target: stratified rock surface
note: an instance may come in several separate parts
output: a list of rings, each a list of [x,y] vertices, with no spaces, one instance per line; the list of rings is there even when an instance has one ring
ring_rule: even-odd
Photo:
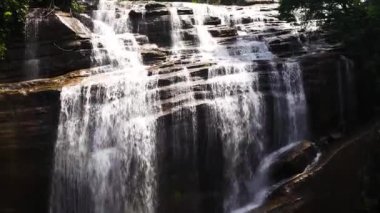
[[[128,9],[127,15],[120,10],[115,11],[117,19],[129,18],[128,29],[134,33],[141,58],[150,76],[154,77],[158,86],[153,91],[160,97],[156,104],[162,111],[157,116],[157,122],[160,130],[157,134],[159,171],[159,201],[158,212],[223,212],[223,205],[224,165],[222,140],[217,129],[208,127],[213,118],[208,101],[215,99],[210,81],[210,68],[215,69],[216,76],[225,76],[232,73],[225,67],[214,68],[216,61],[203,59],[199,46],[201,42],[198,36],[196,9],[183,5],[173,9],[173,3],[137,3],[121,2],[119,7]],[[60,90],[63,86],[75,85],[89,75],[98,74],[98,67],[106,69],[113,65],[110,60],[94,61],[93,50],[106,52],[105,48],[100,45],[94,47],[91,41],[92,19],[86,14],[70,14],[33,8],[28,15],[27,27],[30,31],[26,38],[19,38],[10,46],[6,60],[0,62],[0,166],[0,187],[3,193],[0,198],[0,212],[48,212],[49,190],[60,107]],[[273,72],[283,76],[288,62],[298,62],[301,68],[311,128],[310,138],[318,138],[336,132],[345,132],[355,124],[355,105],[353,95],[353,65],[333,47],[325,44],[322,37],[316,41],[310,41],[308,35],[298,31],[293,26],[276,18],[278,4],[270,0],[241,0],[236,7],[223,6],[223,9],[239,11],[231,23],[213,15],[206,17],[203,23],[211,37],[231,55],[244,57],[247,42],[263,42],[270,53],[274,54],[274,60],[259,57],[250,60],[249,72],[257,74],[259,84],[255,85],[258,92],[262,93],[266,108],[264,122],[269,123],[265,134],[270,135],[268,152],[272,151],[285,136],[275,128],[286,123],[275,109],[283,104],[286,84],[273,78]],[[315,158],[318,151],[312,142],[303,141],[280,156],[278,161],[272,165],[271,179],[279,181],[301,173]],[[182,48],[174,50],[173,30],[178,30]],[[173,25],[174,10],[178,16],[178,26]],[[252,48],[249,53],[258,53],[260,49]],[[191,150],[196,150],[197,156],[190,156]],[[236,89],[237,93],[245,93],[244,89]],[[252,156],[251,161],[255,162],[259,156]],[[182,142],[179,150],[176,140]],[[185,69],[188,75],[182,75]],[[196,132],[192,126],[197,126]]]
[[[0,83],[22,81],[48,77],[52,77],[64,74],[68,72],[90,67],[91,61],[92,46],[90,40],[91,32],[80,22],[68,14],[60,12],[56,13],[46,9],[31,9],[27,17],[26,30],[26,34],[25,38],[15,38],[15,41],[9,46],[5,60],[0,61]]]

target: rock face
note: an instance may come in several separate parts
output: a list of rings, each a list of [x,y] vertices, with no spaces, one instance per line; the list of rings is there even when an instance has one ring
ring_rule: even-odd
[[[308,99],[310,115],[310,119],[313,133],[317,136],[327,135],[332,131],[346,131],[355,126],[354,122],[357,118],[355,97],[354,68],[351,61],[335,53],[320,53],[302,56],[300,59],[304,72],[305,90]]]
[[[352,212],[353,209],[362,210],[376,211],[378,206],[374,203],[368,204],[368,200],[374,201],[379,199],[379,192],[370,190],[379,183],[375,179],[380,170],[372,166],[379,162],[379,157],[380,150],[378,145],[380,141],[379,132],[379,122],[366,125],[348,136],[335,141],[322,156],[317,166],[287,182],[282,186],[275,190],[268,202],[255,212],[322,212],[339,211]]]
[[[72,18],[69,14],[61,13],[51,13],[51,11],[43,9],[32,9],[27,17],[26,30],[26,38],[18,38],[15,42],[10,44],[7,53],[6,59],[0,62],[0,83],[28,80],[39,78],[58,76],[68,72],[90,67],[91,63],[91,55],[92,49],[90,41],[90,32],[76,19]]]
[[[208,102],[217,98],[215,87],[209,81],[215,75],[221,77],[231,75],[235,71],[227,66],[214,67],[217,62],[201,60],[202,51],[199,47],[203,41],[199,36],[199,31],[205,29],[206,33],[231,56],[237,56],[252,63],[248,66],[249,72],[257,74],[257,85],[253,85],[261,94],[265,109],[262,122],[267,126],[266,132],[254,135],[265,142],[266,154],[273,152],[286,137],[292,126],[287,126],[290,118],[281,115],[279,110],[293,107],[286,104],[287,84],[277,76],[297,74],[290,65],[295,61],[300,64],[312,129],[310,135],[316,138],[334,131],[347,128],[353,120],[354,105],[350,96],[343,92],[351,87],[352,79],[350,75],[351,64],[337,53],[318,49],[307,51],[312,45],[302,39],[302,34],[295,35],[292,28],[276,18],[275,6],[269,1],[239,1],[240,5],[260,4],[260,16],[254,16],[258,10],[241,7],[227,21],[213,14],[206,17],[199,24],[197,7],[179,6],[173,9],[171,3],[136,3],[133,7],[127,2],[121,2],[120,7],[129,9],[126,15],[121,10],[115,11],[115,19],[129,18],[128,27],[134,34],[143,63],[147,66],[149,76],[156,77],[158,103],[161,113],[156,120],[160,129],[157,133],[159,192],[157,212],[223,212],[224,206],[223,187],[228,184],[224,172],[226,163],[221,130],[216,127],[210,128],[210,124],[215,121],[215,115]],[[0,163],[3,169],[0,178],[1,187],[4,192],[0,202],[0,212],[47,212],[51,170],[60,106],[60,88],[65,85],[75,85],[84,77],[97,73],[97,67],[113,66],[110,60],[93,63],[89,29],[93,28],[92,20],[85,15],[76,15],[77,19],[61,12],[51,13],[45,10],[34,9],[28,17],[31,32],[25,42],[12,44],[5,61],[0,61]],[[280,181],[301,172],[315,157],[317,151],[312,143],[304,141],[279,156],[279,161],[271,165],[269,176],[275,181]],[[247,92],[243,85],[237,85],[230,95],[242,94]],[[257,147],[247,145],[239,148],[255,152]],[[246,43],[264,43],[247,50]],[[255,162],[260,158],[256,155],[248,155],[250,162]],[[269,61],[263,53],[273,54],[275,59]],[[244,58],[251,53],[257,53],[257,58]],[[183,47],[175,51],[174,43],[180,43]],[[102,45],[96,47],[100,51],[107,51]],[[289,76],[290,82],[298,77]],[[128,46],[129,41],[125,40],[124,45]],[[173,31],[178,31],[178,35],[173,35]],[[259,166],[252,163],[251,168]],[[238,167],[244,167],[244,161]],[[232,8],[222,7],[228,11]],[[246,177],[252,174],[241,174]],[[213,48],[210,42],[208,48]]]
[[[26,38],[15,38],[15,42],[10,44],[5,61],[0,61],[0,150],[1,154],[0,161],[1,168],[0,177],[0,186],[3,191],[0,203],[0,212],[48,212],[48,202],[50,194],[50,187],[51,173],[60,107],[60,84],[71,78],[62,77],[52,78],[77,70],[90,67],[91,63],[92,46],[90,42],[90,32],[76,19],[65,13],[59,12],[55,13],[44,9],[31,9],[27,17]],[[39,78],[48,78],[44,80],[38,80],[21,83],[10,83],[20,81],[31,80]]]
[[[48,204],[52,161],[54,146],[54,142],[56,138],[57,126],[60,104],[58,91],[44,91],[32,94],[4,94],[0,93],[0,118],[1,122],[0,139],[0,164],[1,168],[0,177],[0,186],[4,193],[1,194],[0,209],[1,212],[48,212]]]

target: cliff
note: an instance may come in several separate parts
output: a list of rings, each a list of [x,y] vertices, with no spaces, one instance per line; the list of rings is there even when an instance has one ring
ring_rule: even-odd
[[[61,107],[60,94],[62,87],[77,85],[86,77],[96,75],[100,69],[112,66],[112,60],[94,60],[94,49],[106,52],[105,46],[93,46],[91,30],[95,27],[87,14],[72,14],[42,9],[32,9],[28,15],[26,39],[10,45],[6,59],[0,62],[0,163],[1,167],[0,180],[2,192],[0,203],[0,212],[48,212],[54,152]],[[117,17],[129,17],[131,30],[138,44],[138,50],[150,76],[157,76],[157,103],[162,111],[156,116],[160,130],[157,134],[159,171],[159,212],[222,212],[223,165],[224,167],[222,140],[217,128],[210,128],[212,116],[208,101],[215,98],[209,69],[214,69],[215,61],[200,60],[200,54],[197,47],[201,41],[194,26],[194,12],[192,8],[174,6],[169,3],[142,3],[139,7],[130,9],[126,15],[121,9],[115,11]],[[255,85],[258,92],[262,93],[265,106],[266,133],[269,142],[267,149],[273,151],[280,141],[285,140],[285,133],[292,127],[286,126],[288,120],[277,110],[285,106],[284,97],[288,93],[286,82],[275,79],[273,73],[277,71],[280,76],[286,75],[289,61],[299,63],[308,112],[310,134],[305,138],[316,141],[313,146],[323,146],[325,141],[356,129],[357,119],[355,88],[355,66],[341,54],[336,46],[325,44],[322,34],[316,39],[301,30],[295,33],[294,27],[276,18],[276,4],[268,1],[254,1],[259,7],[261,16],[255,19],[247,15],[240,18],[239,26],[221,24],[222,20],[214,15],[206,18],[204,24],[212,37],[232,55],[244,55],[245,42],[252,42],[252,38],[266,44],[269,52],[275,55],[275,60],[254,59],[249,72],[258,73],[259,84]],[[303,170],[316,154],[311,145],[305,142],[286,153],[296,156],[275,166],[281,174],[274,172],[273,177],[279,179],[291,177]],[[178,15],[181,40],[186,47],[179,54],[173,51],[173,6]],[[224,67],[220,67],[214,71],[220,76],[232,74]],[[300,196],[316,197],[322,195],[302,190]],[[323,175],[323,181],[328,182],[335,172],[331,171]],[[185,84],[181,90],[174,86],[179,83]],[[120,3],[122,8],[128,8],[129,3]],[[244,93],[244,89],[237,89],[235,94]],[[250,6],[235,9],[241,12]],[[183,77],[183,70],[188,71],[188,76]],[[250,1],[245,1],[244,5],[251,5]],[[181,141],[180,149],[175,142]],[[194,149],[197,156],[190,155]],[[257,160],[255,155],[250,160]]]

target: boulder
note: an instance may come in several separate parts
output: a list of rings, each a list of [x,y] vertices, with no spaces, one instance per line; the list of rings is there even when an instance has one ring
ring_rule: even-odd
[[[288,150],[282,153],[278,156],[276,161],[271,165],[269,169],[270,177],[272,181],[277,182],[282,180],[293,176],[304,171],[306,167],[312,163],[316,157],[318,152],[316,148],[311,141],[302,141]]]

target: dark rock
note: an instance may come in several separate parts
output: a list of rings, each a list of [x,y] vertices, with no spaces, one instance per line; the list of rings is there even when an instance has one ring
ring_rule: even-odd
[[[204,23],[202,24],[207,25],[217,25],[221,24],[221,22],[220,18],[211,16],[206,16],[204,19]]]
[[[311,142],[307,141],[303,141],[293,147],[289,150],[281,154],[278,158],[270,167],[270,176],[273,181],[277,182],[302,172],[306,167],[312,163],[316,156],[318,152],[315,147]]]
[[[162,48],[152,47],[149,46],[149,45],[142,47],[141,53],[143,60],[144,64],[150,64],[155,63],[158,61],[164,61],[169,53],[168,51]]]
[[[184,19],[186,20],[181,20],[181,28],[184,29],[189,29],[193,28],[193,24],[192,20],[190,20]]]
[[[33,213],[44,212],[48,212],[49,189],[51,183],[54,147],[56,137],[59,114],[60,102],[60,95],[58,91],[46,91],[26,95],[20,94],[0,94],[0,165],[2,169],[0,173],[0,185],[3,193],[0,196],[0,212],[29,212]]]
[[[344,73],[349,73],[351,70],[346,70],[345,61],[343,61],[337,53],[325,52],[324,53],[308,54],[299,58],[301,68],[303,72],[303,76],[305,95],[307,99],[309,115],[310,115],[310,127],[315,136],[319,136],[330,135],[331,131],[341,131],[344,124],[349,125],[355,125],[355,113],[354,105],[350,102],[355,94],[346,92],[343,94],[339,94],[340,88],[344,91],[349,91],[354,87],[343,78],[339,80],[339,72]]]
[[[215,28],[211,28],[208,30],[213,37],[228,37],[235,36],[237,35],[237,31],[236,28],[228,27],[213,27]]]
[[[168,9],[166,8],[161,8],[163,9],[151,10],[146,11],[145,16],[146,17],[153,17],[157,16],[170,15],[170,13]]]
[[[330,137],[334,140],[338,140],[342,138],[343,138],[343,133],[339,132],[333,132],[335,133],[331,133]]]
[[[177,9],[177,10],[178,15],[191,15],[193,14],[193,10],[191,8],[185,7],[181,7]]]
[[[299,40],[297,36],[290,34],[284,34],[282,35],[276,35],[275,37],[267,39],[267,41],[269,45],[269,49],[273,52],[277,54],[288,52],[295,54],[297,52],[302,50],[302,45]]]
[[[142,17],[142,13],[143,15],[142,11],[136,10],[134,9],[129,12],[129,17],[132,19],[141,19]]]
[[[253,22],[253,20],[250,16],[246,16],[241,18],[241,21],[243,24],[247,24]]]
[[[145,35],[135,35],[135,38],[139,45],[141,45],[149,43],[149,38]]]
[[[188,29],[190,30],[185,30],[181,32],[181,36],[183,40],[192,41],[197,41],[198,37],[197,33],[192,29]]]
[[[11,82],[25,80],[29,80],[44,77],[51,77],[56,76],[80,69],[91,67],[91,62],[92,46],[90,40],[91,34],[90,30],[83,25],[79,20],[66,13],[60,12],[52,13],[47,12],[43,9],[31,9],[28,15],[28,20],[26,26],[26,38],[19,42],[17,38],[9,44],[6,58],[0,62],[0,82]]]
[[[170,46],[171,42],[171,20],[170,15],[165,15],[161,16],[146,16],[142,19],[143,18],[135,18],[131,19],[131,24],[132,32],[138,34],[146,35],[149,39],[149,42],[154,43],[160,46]]]
[[[166,6],[167,5],[156,2],[150,2],[146,4],[145,7],[146,10],[155,10],[159,9],[166,8]]]
[[[73,14],[75,18],[76,18],[88,28],[88,29],[93,30],[94,26],[94,24],[92,18],[88,15],[83,13],[79,14],[75,13]]]
[[[238,0],[237,3],[239,5],[244,5],[244,6],[248,5],[263,4],[271,4],[275,3],[275,0]]]

